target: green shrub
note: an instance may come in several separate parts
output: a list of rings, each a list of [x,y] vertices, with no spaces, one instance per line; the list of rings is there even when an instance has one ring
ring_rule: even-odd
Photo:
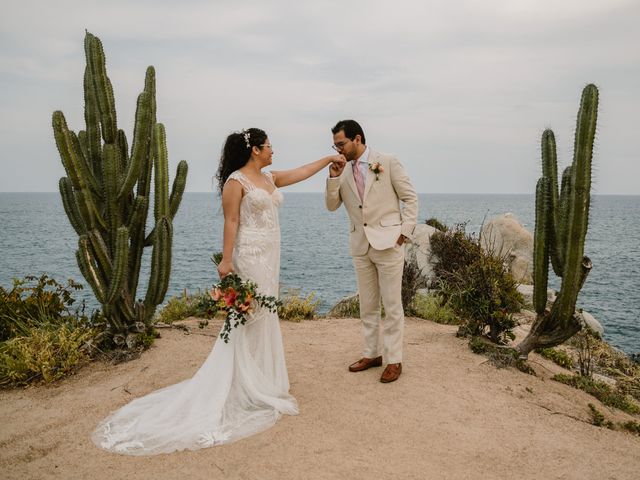
[[[640,424],[636,421],[628,421],[620,424],[621,427],[626,430],[632,433],[640,436]]]
[[[417,261],[415,256],[409,256],[405,258],[404,263],[401,288],[401,299],[403,308],[405,312],[410,312],[411,308],[410,305],[416,295],[417,290],[428,286],[426,278],[422,274],[418,266]]]
[[[458,325],[462,322],[448,303],[443,303],[443,299],[441,295],[435,294],[433,295],[417,295],[414,299],[410,306],[409,312],[414,316],[424,319],[430,320],[437,323],[451,325]]]
[[[304,319],[312,319],[316,318],[317,310],[320,300],[315,298],[315,293],[311,292],[307,297],[300,296],[300,291],[296,289],[291,289],[286,292],[284,296],[280,298],[282,303],[278,308],[278,315],[281,320],[286,320],[299,322]]]
[[[179,296],[171,297],[156,315],[156,321],[162,323],[168,324],[191,317],[209,319],[214,317],[216,312],[211,309],[212,301],[208,292],[202,292],[198,290],[194,295],[190,295],[185,291]]]
[[[591,378],[578,375],[557,374],[551,379],[584,391],[590,394],[599,400],[604,404],[621,410],[631,414],[636,414],[640,413],[640,406],[629,399],[627,395],[617,391],[606,383],[595,380]]]
[[[473,235],[466,234],[464,230],[465,226],[462,224],[447,232],[436,232],[431,238],[432,254],[435,258],[434,271],[437,287],[443,295],[445,299],[463,320],[459,331],[460,335],[487,335],[494,343],[505,343],[514,337],[512,330],[517,324],[512,315],[521,309],[523,298],[516,288],[517,284],[506,267],[506,259],[483,250],[480,245],[480,240]]]
[[[536,350],[540,355],[552,361],[558,365],[564,368],[569,369],[573,368],[573,361],[571,357],[564,350],[560,350],[552,348],[545,348],[545,349]]]
[[[72,312],[71,307],[75,302],[73,291],[81,289],[81,285],[69,279],[65,286],[44,274],[39,277],[26,276],[22,279],[14,279],[11,290],[0,287],[0,387],[11,387],[25,384],[31,381],[53,382],[74,371],[89,360],[99,347],[100,332],[105,326],[104,318],[98,310],[89,317],[84,313],[84,304]]]
[[[96,330],[83,326],[75,326],[68,324],[52,324],[47,327],[31,327],[23,336],[16,336],[0,344],[0,386],[11,387],[22,385],[35,380],[42,380],[48,383],[59,379],[71,373],[90,360],[91,352],[87,347],[97,334]]]
[[[592,421],[593,425],[602,427],[606,427],[610,429],[616,429],[612,421],[606,420],[603,414],[591,403],[588,404],[592,417]]]
[[[432,217],[426,220],[425,219],[425,224],[429,225],[433,227],[442,232],[447,232],[448,228],[445,224],[437,219]]]
[[[12,290],[7,290],[0,285],[0,341],[4,341],[19,335],[23,335],[31,331],[31,328],[52,323],[58,323],[66,318],[81,315],[79,311],[73,312],[69,309],[76,300],[72,297],[73,291],[82,289],[82,285],[70,279],[65,287],[44,273],[39,278],[34,276],[26,276],[22,279],[14,279]]]
[[[353,296],[344,298],[339,302],[327,313],[327,317],[332,318],[360,318],[359,299],[358,294]]]

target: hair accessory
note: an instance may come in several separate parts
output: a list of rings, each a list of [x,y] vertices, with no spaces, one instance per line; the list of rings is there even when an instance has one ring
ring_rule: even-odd
[[[251,148],[250,141],[250,134],[249,130],[245,129],[243,129],[242,132],[241,132],[244,138],[245,142],[247,148]]]

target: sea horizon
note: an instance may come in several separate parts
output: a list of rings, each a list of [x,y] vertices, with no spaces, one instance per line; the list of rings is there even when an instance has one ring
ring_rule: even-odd
[[[636,320],[640,305],[640,247],[635,239],[640,238],[640,224],[632,221],[640,210],[640,195],[596,194],[592,196],[590,220],[585,252],[595,264],[580,294],[578,306],[593,314],[604,327],[606,341],[630,354],[640,352],[640,323]],[[345,211],[327,212],[321,192],[296,192],[284,190],[285,201],[281,210],[281,291],[296,289],[304,296],[314,292],[320,301],[318,312],[323,315],[342,298],[356,292],[355,274],[348,250],[348,219]],[[92,308],[97,308],[97,303],[77,267],[74,254],[78,237],[66,218],[59,192],[0,192],[0,218],[4,227],[0,230],[0,285],[10,286],[13,278],[46,273],[60,281],[70,277],[86,286],[76,297]],[[218,280],[210,258],[212,253],[221,250],[223,217],[219,196],[213,192],[186,192],[174,222],[174,243],[171,279],[165,302],[172,296],[204,289]],[[433,216],[448,225],[465,224],[468,232],[477,232],[486,220],[510,212],[531,232],[535,223],[534,195],[530,193],[500,194],[478,193],[433,193],[419,195],[419,224]],[[139,292],[144,292],[151,250],[146,248]],[[560,279],[550,275],[550,288],[558,288]]]

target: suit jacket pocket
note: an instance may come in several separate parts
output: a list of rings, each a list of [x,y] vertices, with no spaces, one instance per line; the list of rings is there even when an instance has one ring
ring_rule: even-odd
[[[393,214],[395,215],[383,217],[380,221],[380,226],[385,227],[401,225],[402,221],[399,215]]]

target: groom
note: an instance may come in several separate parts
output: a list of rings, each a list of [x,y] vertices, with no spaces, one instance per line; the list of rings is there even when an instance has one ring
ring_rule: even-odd
[[[402,165],[395,157],[373,151],[366,144],[364,131],[355,120],[341,120],[332,128],[333,148],[346,158],[347,164],[332,163],[326,185],[325,198],[327,209],[334,212],[343,202],[350,219],[350,252],[353,258],[357,279],[364,344],[363,357],[348,367],[352,373],[379,366],[385,361],[387,365],[380,379],[384,384],[397,380],[402,371],[402,351],[404,316],[401,298],[401,289],[404,261],[404,241],[412,236],[416,223],[418,206],[416,193]],[[385,308],[385,319],[381,322],[380,299]],[[379,337],[382,329],[382,343]],[[400,202],[404,204],[401,211]]]

